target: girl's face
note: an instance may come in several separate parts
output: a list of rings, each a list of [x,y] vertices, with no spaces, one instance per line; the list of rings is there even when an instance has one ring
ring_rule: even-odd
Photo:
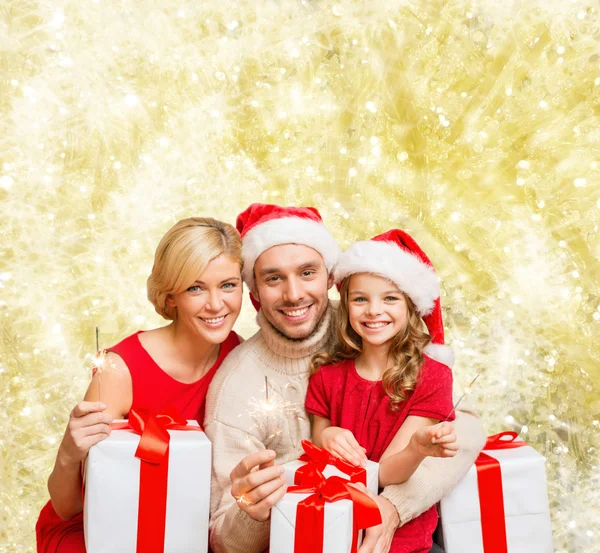
[[[359,273],[351,276],[348,288],[348,304],[349,322],[354,330],[362,339],[363,345],[380,346],[386,344],[407,326],[408,310],[404,295],[393,282],[385,278],[368,273]]]
[[[184,325],[189,330],[208,342],[216,344],[221,343],[226,339],[234,324],[240,312],[242,303],[242,283],[239,263],[221,255],[210,261],[205,270],[189,288],[183,292],[171,295],[167,300],[170,306],[176,307],[178,325]]]

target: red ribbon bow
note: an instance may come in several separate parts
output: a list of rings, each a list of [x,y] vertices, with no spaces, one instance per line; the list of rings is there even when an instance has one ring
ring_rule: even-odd
[[[498,460],[486,454],[481,452],[475,463],[477,473],[483,543],[485,553],[508,553],[506,531],[501,468]],[[517,433],[507,431],[488,437],[483,449],[488,451],[510,449],[526,446],[526,442],[517,439]]]
[[[111,424],[111,428],[117,430],[130,430],[142,436],[135,454],[141,461],[140,472],[140,488],[138,504],[138,521],[136,553],[164,553],[164,546],[166,519],[166,509],[168,478],[169,450],[170,435],[167,430],[202,431],[199,426],[188,426],[186,420],[174,409],[168,408],[158,415],[151,415],[144,413],[139,413],[132,409],[127,422]]]
[[[297,469],[294,478],[294,484],[303,484],[304,480],[304,476],[317,471],[322,473],[327,465],[332,465],[345,474],[349,476],[351,482],[367,484],[367,476],[366,469],[354,465],[340,458],[333,455],[324,449],[319,447],[307,440],[303,440],[301,444],[305,453],[299,457],[299,460],[308,463]]]
[[[298,503],[297,509],[294,545],[294,553],[322,553],[324,537],[324,514],[325,504],[347,499],[353,501],[353,528],[351,553],[356,553],[357,549],[359,531],[382,523],[380,511],[375,501],[367,495],[350,485],[350,481],[338,476],[333,476],[326,479],[320,471],[314,470],[304,474],[302,478],[302,485],[289,487],[287,493],[310,493],[311,495]]]

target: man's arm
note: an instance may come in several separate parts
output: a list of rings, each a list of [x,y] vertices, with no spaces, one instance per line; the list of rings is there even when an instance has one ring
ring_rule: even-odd
[[[403,484],[386,486],[381,495],[387,498],[396,508],[402,525],[417,517],[439,501],[456,486],[472,466],[485,443],[486,438],[479,418],[471,411],[457,410],[454,425],[459,448],[456,457],[446,459],[429,457],[424,460],[412,476]]]
[[[270,527],[270,520],[260,521],[255,520],[239,507],[231,492],[231,473],[239,462],[248,455],[265,449],[263,443],[256,437],[238,428],[233,427],[213,419],[206,426],[205,431],[212,444],[213,460],[211,491],[210,544],[213,553],[260,553],[268,548]]]

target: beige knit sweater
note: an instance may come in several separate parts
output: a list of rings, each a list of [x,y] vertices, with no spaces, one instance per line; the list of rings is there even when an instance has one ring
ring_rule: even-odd
[[[240,460],[250,453],[264,449],[273,449],[277,454],[275,463],[284,463],[295,459],[302,453],[301,440],[310,438],[310,425],[304,406],[309,374],[309,360],[316,351],[332,350],[334,338],[331,331],[335,308],[330,306],[319,328],[310,338],[302,341],[292,341],[279,334],[259,312],[257,319],[260,329],[257,333],[232,351],[220,367],[209,389],[206,407],[205,431],[212,443],[213,461],[211,500],[210,543],[213,553],[260,553],[267,549],[269,537],[269,521],[257,522],[240,509],[231,494],[230,473]],[[426,459],[412,477],[404,484],[386,487],[382,494],[396,506],[402,524],[421,514],[453,488],[469,469],[483,445],[485,438],[479,421],[473,414],[462,412],[457,414],[455,425],[461,452],[452,459]],[[265,376],[268,377],[269,399],[276,407],[268,412],[259,407],[265,396]]]

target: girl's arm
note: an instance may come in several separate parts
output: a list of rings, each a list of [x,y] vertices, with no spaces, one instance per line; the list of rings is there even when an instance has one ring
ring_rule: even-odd
[[[109,353],[105,356],[103,370],[96,372],[82,402],[78,403],[71,413],[65,433],[58,450],[55,466],[48,480],[48,487],[52,504],[56,513],[64,520],[70,519],[82,511],[82,464],[90,448],[110,435],[110,424],[114,418],[125,418],[132,404],[132,385],[130,372],[120,357],[115,354]]]
[[[367,460],[365,448],[361,447],[351,431],[338,427],[332,426],[330,420],[313,414],[311,426],[312,438],[313,443],[325,449],[331,453],[349,462],[358,466],[364,466]]]
[[[410,478],[425,458],[429,456],[440,457],[451,457],[455,455],[458,448],[452,423],[444,422],[440,424],[434,419],[416,416],[408,416],[398,431],[396,435],[380,459],[379,476],[379,486],[383,487],[393,484],[401,484]]]

